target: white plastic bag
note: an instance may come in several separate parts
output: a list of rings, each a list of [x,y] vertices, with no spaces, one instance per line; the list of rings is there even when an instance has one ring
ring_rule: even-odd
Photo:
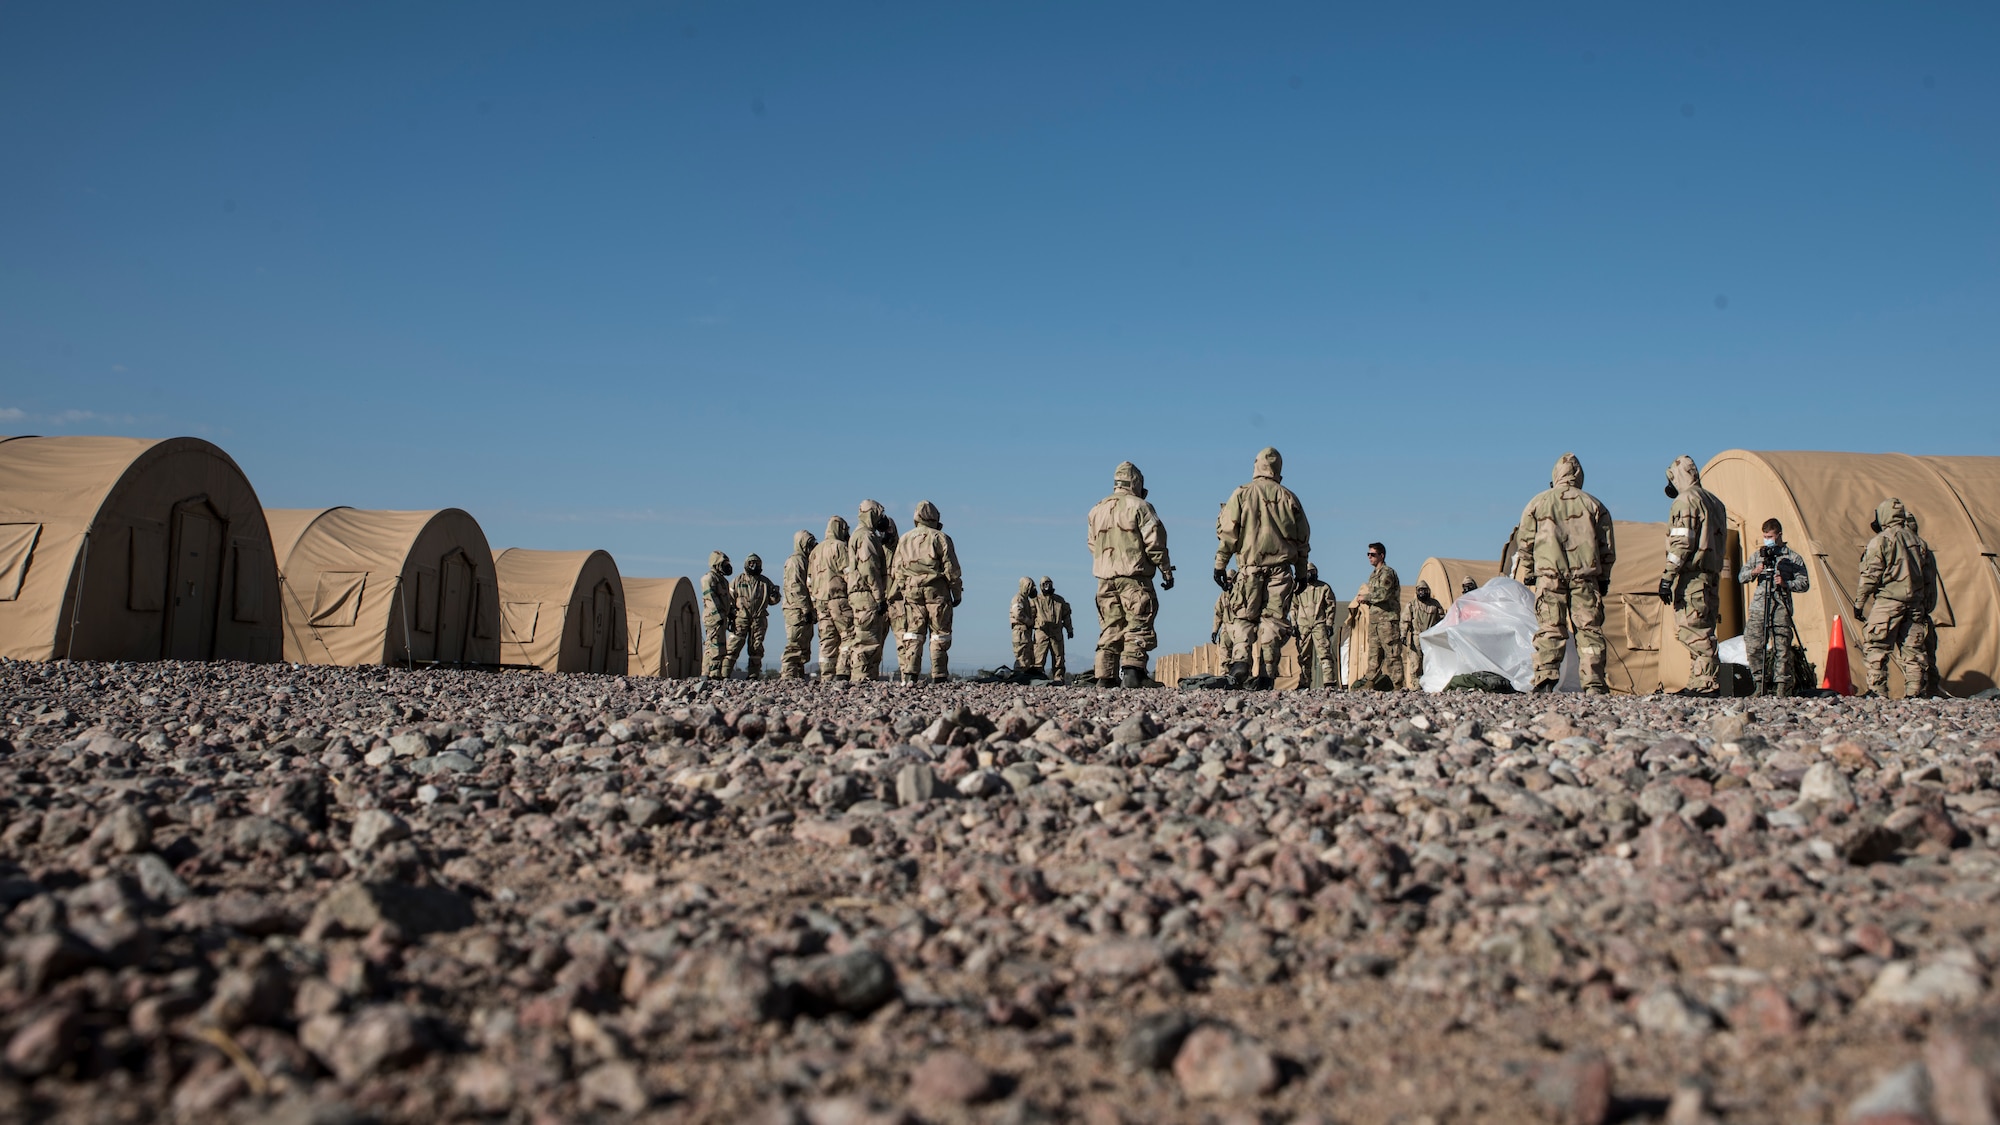
[[[1527,692],[1533,687],[1534,665],[1533,637],[1537,629],[1534,591],[1505,576],[1494,578],[1477,590],[1460,595],[1439,623],[1418,637],[1425,663],[1420,685],[1426,693],[1440,693],[1454,676],[1476,672],[1495,672],[1506,678],[1518,691]],[[1558,687],[1561,691],[1576,691],[1580,688],[1575,647],[1572,640],[1565,655]]]
[[[1721,641],[1718,646],[1718,659],[1720,663],[1748,667],[1747,648],[1747,636],[1740,635]]]

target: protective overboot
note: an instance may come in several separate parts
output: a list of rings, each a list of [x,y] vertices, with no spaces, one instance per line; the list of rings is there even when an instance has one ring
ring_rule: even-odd
[[[930,677],[929,682],[933,684],[947,684],[951,682],[948,674],[942,673],[935,673]]]
[[[1543,680],[1534,684],[1531,690],[1531,694],[1551,694],[1556,692],[1557,688],[1557,682],[1550,680]]]
[[[1269,675],[1260,675],[1252,679],[1249,684],[1249,689],[1256,691],[1269,691],[1274,689],[1275,682],[1273,677]]]
[[[1610,693],[1607,686],[1601,685],[1594,685],[1585,689],[1586,695],[1599,696],[1608,696]]]
[[[1104,688],[1115,688],[1119,686],[1119,680],[1114,676],[1100,676],[1095,679],[1097,686]]]
[[[1698,690],[1685,688],[1673,693],[1678,696],[1694,698],[1718,698],[1720,694],[1719,689]]]
[[[1233,688],[1242,689],[1249,685],[1251,666],[1248,661],[1238,661],[1229,665],[1227,673]]]
[[[1119,677],[1119,684],[1121,688],[1132,689],[1143,688],[1145,681],[1145,674],[1143,669],[1129,666],[1125,666],[1120,668]]]

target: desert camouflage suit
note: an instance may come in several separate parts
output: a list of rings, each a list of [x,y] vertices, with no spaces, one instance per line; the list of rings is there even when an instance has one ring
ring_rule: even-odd
[[[1025,671],[1035,664],[1035,584],[1032,578],[1024,576],[1019,581],[1017,592],[1010,603],[1010,622],[1015,671]]]
[[[1405,680],[1405,668],[1402,657],[1403,641],[1400,630],[1401,596],[1399,575],[1385,562],[1375,567],[1356,599],[1356,604],[1368,606],[1366,635],[1360,638],[1359,652],[1352,658],[1356,677],[1350,687],[1355,690],[1369,689],[1393,691],[1401,689]]]
[[[843,671],[844,645],[851,643],[854,629],[847,596],[846,575],[851,565],[848,524],[841,516],[829,518],[824,539],[811,549],[807,566],[807,586],[820,634],[820,674],[822,679],[839,677]]]
[[[781,658],[780,678],[793,679],[803,678],[805,665],[810,657],[813,627],[816,621],[815,608],[810,589],[810,557],[818,543],[810,532],[802,529],[794,534],[794,553],[786,560],[782,575],[783,615],[786,631],[786,643]]]
[[[778,586],[762,573],[760,556],[752,554],[747,556],[744,570],[736,579],[731,589],[735,611],[735,622],[725,661],[725,675],[730,674],[747,643],[749,657],[746,667],[747,679],[762,678],[770,608],[779,603],[781,593]]]
[[[1917,515],[1912,511],[1905,510],[1905,526],[1915,539],[1919,552],[1919,561],[1926,578],[1921,598],[1924,611],[1913,626],[1913,631],[1920,634],[1925,663],[1926,680],[1922,694],[1927,697],[1944,697],[1937,659],[1937,636],[1935,616],[1939,599],[1939,576],[1933,550],[1920,534]]]
[[[1336,640],[1339,629],[1340,606],[1331,586],[1320,579],[1315,565],[1306,566],[1306,580],[1295,593],[1292,604],[1292,619],[1299,638],[1299,664],[1300,686],[1304,688],[1335,686],[1339,684],[1340,669]]]
[[[1535,684],[1552,688],[1559,680],[1567,639],[1575,635],[1582,683],[1587,691],[1606,692],[1603,594],[1616,556],[1611,515],[1601,502],[1582,490],[1583,471],[1574,453],[1564,453],[1554,467],[1550,488],[1538,494],[1524,509],[1514,537],[1514,578],[1534,588],[1538,626],[1535,638]]]
[[[1854,606],[1857,619],[1866,611],[1862,645],[1869,691],[1884,696],[1889,694],[1888,665],[1893,652],[1903,671],[1906,696],[1919,694],[1928,680],[1924,630],[1935,577],[1924,569],[1930,551],[1906,525],[1906,511],[1900,499],[1890,498],[1877,506],[1875,521],[1880,529],[1864,548]]]
[[[883,658],[883,647],[888,628],[888,600],[891,586],[889,553],[887,545],[888,527],[881,504],[871,499],[859,504],[856,533],[849,545],[850,562],[846,577],[848,602],[853,624],[853,637],[847,649],[845,670],[852,682],[865,682],[878,677]]]
[[[1167,590],[1174,584],[1166,529],[1147,498],[1143,475],[1131,462],[1123,462],[1114,469],[1114,491],[1091,508],[1086,518],[1088,547],[1097,584],[1095,603],[1101,623],[1093,670],[1099,682],[1144,680],[1149,652],[1157,645],[1155,626],[1159,605],[1153,582],[1156,573]]]
[[[1404,651],[1405,672],[1404,687],[1409,690],[1421,690],[1423,659],[1419,636],[1442,620],[1446,609],[1433,598],[1427,585],[1419,583],[1414,599],[1403,607],[1400,624],[1400,630]]]
[[[1269,446],[1256,455],[1252,480],[1234,490],[1218,517],[1215,571],[1222,572],[1233,556],[1241,563],[1236,585],[1246,587],[1231,624],[1239,666],[1252,645],[1265,668],[1275,671],[1282,645],[1291,633],[1290,610],[1296,583],[1310,560],[1310,525],[1296,495],[1282,485],[1282,456]]]
[[[1724,503],[1701,486],[1699,471],[1691,457],[1682,454],[1667,468],[1668,494],[1672,496],[1661,591],[1669,596],[1676,613],[1677,634],[1690,656],[1688,691],[1710,693],[1719,690],[1716,625],[1719,608],[1720,578],[1725,568],[1727,517]]]
[[[898,668],[904,682],[915,682],[922,676],[922,648],[925,636],[929,634],[933,682],[945,682],[949,679],[948,655],[952,640],[953,612],[963,596],[962,572],[951,538],[942,531],[939,509],[926,499],[915,510],[915,526],[909,534],[901,537],[895,552],[892,570],[894,588],[901,594],[903,620],[898,639]]]
[[[720,551],[711,552],[709,570],[704,574],[700,584],[704,630],[704,656],[703,675],[712,678],[726,678],[728,665],[724,661],[729,626],[735,616],[734,600],[728,580],[732,567],[727,556]]]
[[[1773,692],[1780,697],[1792,695],[1795,689],[1791,651],[1795,635],[1792,594],[1809,591],[1810,582],[1804,558],[1788,545],[1781,545],[1774,572],[1759,573],[1762,561],[1759,550],[1750,550],[1736,577],[1741,588],[1751,591],[1744,630],[1746,657],[1758,696]]]
[[[1066,599],[1057,594],[1051,578],[1043,575],[1040,585],[1040,593],[1034,600],[1035,630],[1034,665],[1059,683],[1067,678],[1065,636],[1074,637],[1071,605]]]

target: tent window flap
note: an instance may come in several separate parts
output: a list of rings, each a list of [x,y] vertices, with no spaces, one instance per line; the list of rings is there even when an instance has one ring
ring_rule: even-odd
[[[1621,594],[1625,610],[1624,621],[1626,636],[1622,639],[1626,648],[1635,651],[1656,651],[1659,647],[1659,636],[1663,605],[1654,595]]]
[[[42,527],[41,523],[0,524],[0,601],[12,601],[18,599],[32,555]]]
[[[130,528],[128,559],[128,609],[138,612],[160,612],[164,608],[167,584],[167,545],[163,527],[134,526]]]
[[[502,643],[526,644],[534,640],[541,602],[507,602],[502,605]]]
[[[317,627],[348,627],[356,624],[360,602],[369,572],[341,572],[327,571],[319,576],[312,613],[308,624]]]

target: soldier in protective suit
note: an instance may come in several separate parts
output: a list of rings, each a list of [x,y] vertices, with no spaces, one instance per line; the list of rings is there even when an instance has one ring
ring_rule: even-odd
[[[729,626],[735,617],[734,599],[728,581],[733,568],[727,555],[719,551],[712,551],[709,566],[700,583],[704,628],[704,675],[711,678],[726,678],[728,667],[724,660]]]
[[[1906,525],[1906,512],[1900,499],[1890,498],[1879,504],[1871,525],[1877,532],[1864,548],[1853,609],[1857,620],[1863,620],[1863,654],[1868,676],[1867,695],[1888,696],[1888,665],[1892,651],[1898,655],[1904,676],[1906,696],[1921,693],[1928,676],[1919,618],[1926,615],[1925,597],[1934,577],[1923,568],[1928,551]]]
[[[1074,637],[1071,605],[1066,599],[1057,594],[1051,577],[1043,576],[1040,583],[1040,594],[1034,601],[1036,636],[1034,659],[1037,672],[1044,672],[1045,665],[1052,661],[1045,674],[1059,684],[1065,683],[1067,678],[1065,636]]]
[[[898,637],[899,670],[904,683],[918,682],[921,676],[921,654],[925,635],[929,633],[933,683],[949,682],[948,655],[952,639],[953,612],[963,599],[962,571],[951,538],[942,531],[939,510],[927,499],[917,506],[913,531],[899,540],[892,567],[893,585],[902,597],[903,630]]]
[[[1094,662],[1094,676],[1101,686],[1142,687],[1147,679],[1147,655],[1158,644],[1154,627],[1159,605],[1152,580],[1157,573],[1162,590],[1171,590],[1174,583],[1166,530],[1148,499],[1142,472],[1128,460],[1114,468],[1114,492],[1093,506],[1087,516],[1087,541],[1098,586],[1095,601],[1101,624]]]
[[[1724,503],[1701,486],[1699,471],[1690,455],[1677,456],[1667,470],[1666,495],[1673,500],[1670,512],[1665,564],[1658,591],[1662,601],[1675,608],[1679,639],[1690,653],[1689,681],[1683,694],[1698,696],[1719,695],[1716,624],[1719,607],[1720,577],[1725,566],[1727,519]]]
[[[849,545],[850,561],[846,582],[854,635],[848,647],[847,669],[851,682],[864,682],[878,677],[883,657],[883,647],[888,628],[888,603],[890,592],[889,524],[880,503],[869,498],[858,506],[857,534]]]
[[[1478,589],[1478,583],[1469,576],[1462,580],[1460,591],[1461,595],[1472,593]]]
[[[1267,447],[1256,456],[1252,481],[1238,487],[1225,503],[1216,523],[1218,544],[1212,575],[1219,586],[1226,582],[1225,570],[1232,556],[1241,563],[1236,583],[1246,585],[1231,628],[1236,632],[1236,662],[1230,666],[1230,677],[1239,688],[1249,683],[1251,665],[1247,655],[1253,646],[1266,671],[1253,686],[1268,691],[1281,647],[1290,634],[1291,599],[1310,559],[1310,525],[1296,496],[1282,485],[1282,457],[1275,448]]]
[[[1293,622],[1299,638],[1299,674],[1301,688],[1339,686],[1339,664],[1334,642],[1339,612],[1338,601],[1330,585],[1321,580],[1316,565],[1308,563],[1305,569],[1305,580],[1293,598]]]
[[[810,590],[810,556],[818,543],[809,531],[801,529],[794,535],[794,551],[785,563],[782,582],[783,614],[786,630],[786,644],[781,657],[781,679],[803,679],[804,667],[810,655],[815,609]]]
[[[1404,649],[1405,674],[1404,687],[1409,690],[1421,690],[1423,656],[1418,639],[1423,633],[1440,622],[1446,610],[1433,597],[1428,583],[1420,580],[1415,589],[1415,598],[1403,608],[1400,625],[1401,636]]]
[[[1810,583],[1805,560],[1783,541],[1781,522],[1774,518],[1763,521],[1761,548],[1750,554],[1738,571],[1737,583],[1752,590],[1744,630],[1746,656],[1753,680],[1755,695],[1791,696],[1794,690],[1792,647],[1794,635],[1793,594],[1809,591]]]
[[[735,628],[728,647],[724,670],[725,675],[730,675],[747,642],[749,657],[746,667],[747,679],[758,679],[762,677],[770,608],[780,602],[780,589],[762,573],[761,558],[754,553],[747,556],[743,573],[737,577],[731,591],[735,610]]]
[[[1236,582],[1238,575],[1236,568],[1232,567],[1225,574],[1222,591],[1218,595],[1215,603],[1211,642],[1222,649],[1221,661],[1225,670],[1239,658],[1234,653],[1232,623],[1234,619],[1236,606],[1240,596]]]
[[[1603,598],[1615,558],[1615,541],[1610,514],[1601,502],[1582,490],[1583,471],[1574,453],[1564,453],[1555,465],[1550,488],[1536,495],[1524,509],[1514,537],[1514,578],[1534,588],[1538,626],[1535,638],[1535,692],[1553,691],[1558,683],[1568,637],[1575,634],[1582,686],[1593,694],[1607,694]]]
[[[1019,581],[1017,592],[1010,604],[1010,625],[1012,636],[1014,667],[1017,673],[1027,673],[1032,666],[1038,666],[1035,654],[1035,628],[1036,624],[1035,605],[1036,593],[1034,580],[1024,575]]]
[[[1363,641],[1364,658],[1356,669],[1357,677],[1350,686],[1352,690],[1400,690],[1406,681],[1402,653],[1404,645],[1400,630],[1401,592],[1399,575],[1386,563],[1386,546],[1378,542],[1368,544],[1367,557],[1372,567],[1370,576],[1355,601],[1369,608],[1367,633]]]
[[[848,523],[837,514],[829,519],[824,540],[812,548],[807,565],[807,585],[820,633],[820,675],[822,679],[838,678],[843,672],[844,646],[852,643],[854,628],[847,595],[846,576],[851,564]]]
[[[1920,635],[1919,645],[1923,651],[1926,681],[1920,694],[1925,697],[1944,698],[1937,662],[1937,634],[1934,618],[1939,598],[1939,577],[1932,548],[1921,536],[1916,512],[1905,510],[1905,524],[1918,547],[1919,561],[1927,580],[1920,600],[1924,611],[1913,626],[1912,632]]]

